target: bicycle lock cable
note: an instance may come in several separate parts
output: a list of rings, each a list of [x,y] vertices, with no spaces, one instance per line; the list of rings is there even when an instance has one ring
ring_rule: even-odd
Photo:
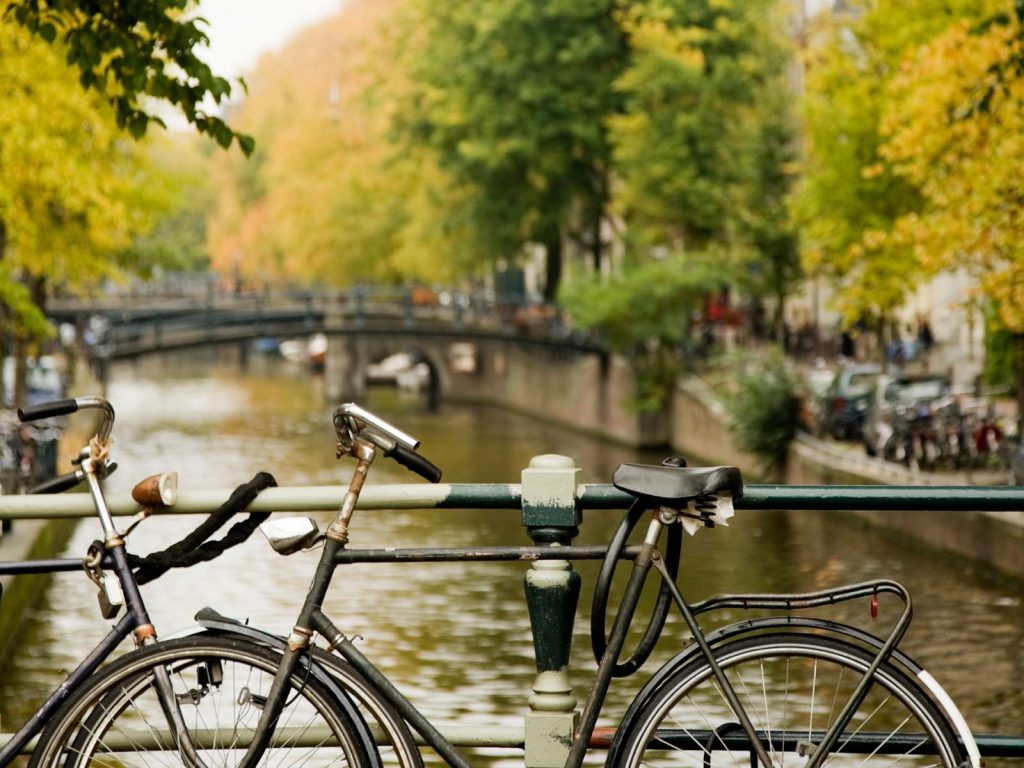
[[[269,517],[270,512],[250,512],[246,519],[233,525],[222,539],[207,541],[209,537],[223,526],[230,517],[245,510],[263,489],[277,486],[276,478],[266,472],[259,472],[249,482],[237,487],[226,502],[190,533],[178,542],[161,551],[144,556],[129,555],[129,563],[136,568],[135,577],[138,584],[142,585],[157,578],[170,569],[187,567],[214,559],[230,548],[248,539],[258,526]]]

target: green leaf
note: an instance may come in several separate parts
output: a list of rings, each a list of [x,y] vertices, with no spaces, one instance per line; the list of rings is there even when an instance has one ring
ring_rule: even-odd
[[[241,150],[246,157],[251,156],[255,148],[255,139],[251,136],[243,134],[237,134],[236,137]]]
[[[148,116],[137,111],[128,121],[128,125],[129,133],[137,140],[142,138],[146,134],[149,120]]]
[[[228,126],[218,119],[211,127],[215,140],[221,147],[226,149],[230,147],[235,135]]]
[[[48,43],[53,43],[57,35],[57,31],[54,25],[50,23],[45,23],[40,26],[39,31],[40,36]]]

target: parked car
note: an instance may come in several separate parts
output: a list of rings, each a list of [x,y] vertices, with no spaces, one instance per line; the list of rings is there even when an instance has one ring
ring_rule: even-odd
[[[873,456],[879,455],[889,458],[899,458],[891,455],[892,451],[886,451],[894,432],[897,422],[905,422],[917,417],[927,405],[950,395],[951,384],[948,376],[940,374],[902,375],[882,375],[877,377],[863,425],[861,438],[867,454]]]
[[[829,435],[838,440],[856,439],[860,436],[862,427],[875,382],[881,373],[881,366],[874,364],[851,364],[843,367],[835,376],[821,399],[818,423],[818,434]]]

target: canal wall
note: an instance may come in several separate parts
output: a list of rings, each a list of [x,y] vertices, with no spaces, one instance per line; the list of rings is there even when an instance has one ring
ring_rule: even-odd
[[[849,514],[892,534],[922,543],[944,553],[978,563],[998,574],[1024,581],[1024,511],[1004,512],[871,511],[862,509]],[[795,485],[820,485],[875,484],[943,486],[964,484],[964,476],[911,471],[903,466],[864,455],[860,446],[823,441],[806,434],[799,434],[790,445],[784,466],[777,467],[769,480]],[[748,478],[763,478],[764,463],[738,449],[728,425],[727,413],[703,381],[695,379],[679,380],[673,394],[671,414],[671,439],[673,448],[684,456],[691,454],[711,463],[737,465]]]
[[[430,370],[432,396],[449,402],[495,404],[611,440],[637,447],[665,445],[669,442],[669,422],[665,413],[638,413],[630,407],[635,389],[635,376],[630,362],[616,355],[572,349],[517,335],[498,339],[454,340],[443,335],[422,337],[329,335],[324,371],[325,394],[331,403],[363,399],[367,386],[367,365],[397,352],[406,352],[427,363]]]
[[[616,355],[575,354],[552,348],[497,344],[478,345],[475,364],[467,370],[449,372],[444,397],[457,402],[482,402],[495,403],[541,418],[636,447],[664,445],[669,442],[669,424],[664,413],[637,413],[630,405],[635,389],[635,378],[632,367],[626,360]]]
[[[925,485],[964,484],[965,478],[911,472],[900,466],[864,455],[858,446],[823,442],[803,434],[791,444],[785,463],[769,468],[761,458],[738,449],[723,404],[707,384],[697,377],[678,380],[667,408],[655,414],[640,414],[629,408],[636,382],[631,366],[623,357],[573,351],[517,339],[457,343],[440,338],[417,341],[417,352],[431,364],[441,398],[452,401],[496,404],[636,447],[666,446],[692,463],[737,465],[749,481],[812,485],[859,484]],[[1024,580],[1024,512],[921,512],[852,512],[858,517],[878,527],[990,567],[1014,578]],[[352,375],[372,359],[402,348],[407,342],[395,338],[390,346],[376,339],[372,355],[365,340],[336,339],[348,348],[328,351],[327,392],[332,392],[332,382],[343,382],[355,399],[363,395]]]
[[[13,520],[11,528],[0,537],[0,561],[8,562],[30,560],[52,559],[61,556],[79,521],[74,519],[60,520]],[[0,670],[12,656],[10,651],[18,645],[27,617],[43,597],[52,580],[52,574],[0,576]],[[99,422],[93,411],[80,413],[71,419],[58,444],[58,470],[66,469],[81,447],[98,428]],[[81,365],[70,396],[92,394],[101,391],[101,387]]]
[[[78,520],[47,521],[31,520],[18,520],[0,539],[0,560],[7,561],[50,559],[60,555],[67,543]],[[0,669],[11,656],[12,649],[17,646],[27,616],[42,597],[50,583],[51,575],[0,576],[2,591],[0,605]]]

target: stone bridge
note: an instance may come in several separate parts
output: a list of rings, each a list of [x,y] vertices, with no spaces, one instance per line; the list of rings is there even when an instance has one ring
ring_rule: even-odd
[[[433,400],[498,403],[634,445],[663,445],[668,439],[668,421],[657,415],[636,415],[624,407],[634,391],[633,371],[627,362],[607,353],[596,340],[571,332],[542,310],[468,296],[419,297],[413,292],[375,292],[356,290],[343,293],[282,296],[210,297],[77,302],[55,300],[48,311],[52,319],[91,329],[91,353],[101,368],[108,362],[158,352],[230,344],[248,345],[260,338],[283,339],[325,334],[328,346],[323,363],[326,395],[331,402],[360,399],[366,394],[368,366],[400,351],[426,363],[430,373],[428,393]]]

